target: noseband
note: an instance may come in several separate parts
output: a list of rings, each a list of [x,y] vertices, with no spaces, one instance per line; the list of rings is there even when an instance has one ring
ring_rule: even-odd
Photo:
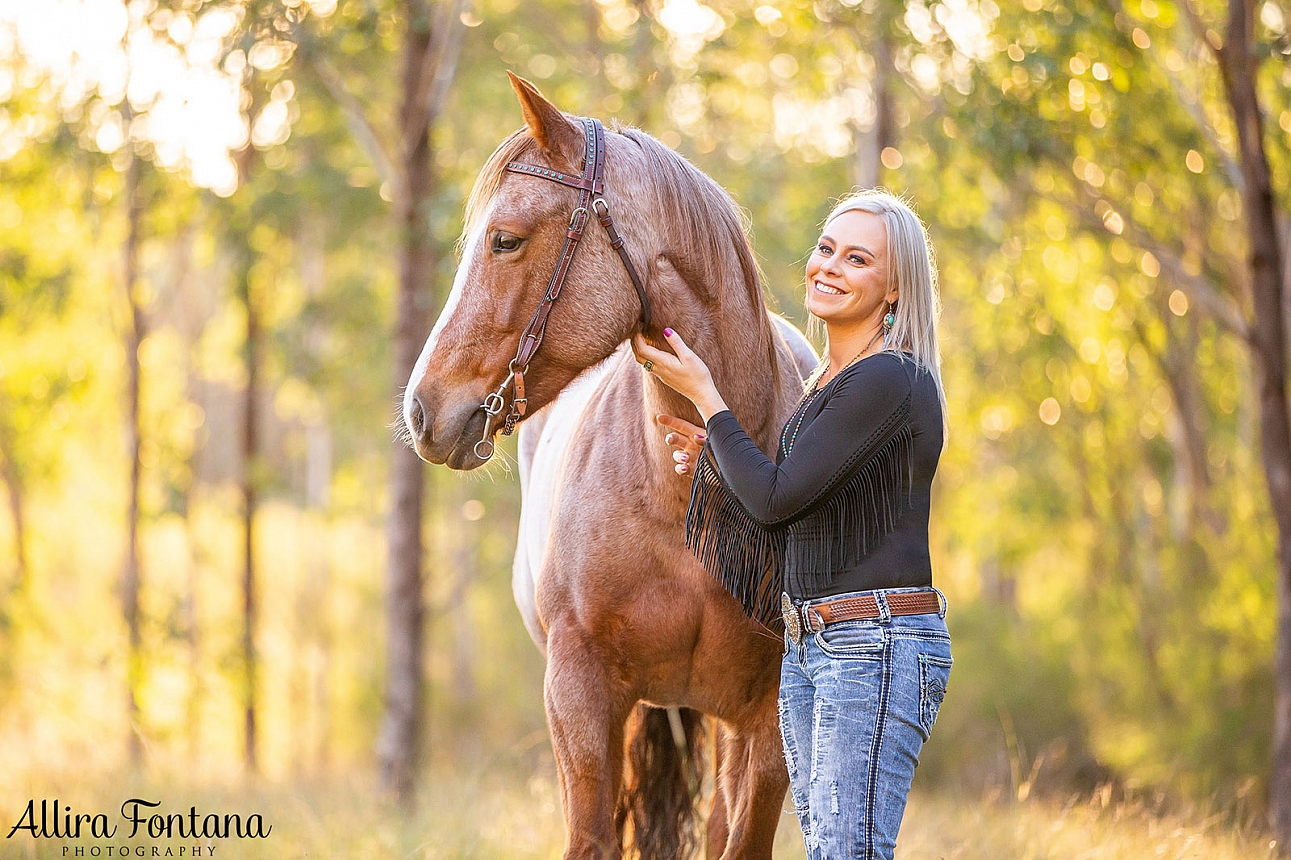
[[[598,119],[582,118],[586,142],[582,175],[577,177],[544,167],[523,162],[508,162],[505,171],[540,178],[579,190],[578,204],[571,213],[565,241],[543,297],[521,336],[515,358],[509,363],[507,376],[495,392],[491,393],[480,407],[487,413],[483,435],[474,447],[473,452],[484,461],[490,459],[495,449],[490,430],[493,418],[503,410],[506,388],[513,387],[511,403],[501,433],[509,436],[527,410],[524,376],[543,339],[548,318],[567,278],[573,258],[591,214],[595,214],[609,237],[611,246],[618,254],[636,290],[642,309],[640,329],[644,332],[651,323],[650,305],[641,280],[624,248],[624,241],[615,228],[604,193],[603,172],[605,149],[603,126]]]

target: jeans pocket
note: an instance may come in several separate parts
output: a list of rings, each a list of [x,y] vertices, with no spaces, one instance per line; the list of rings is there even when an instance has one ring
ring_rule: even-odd
[[[814,634],[823,653],[832,658],[875,659],[881,657],[886,640],[884,629],[872,621],[850,621],[833,624]]]
[[[953,660],[948,656],[919,654],[920,716],[919,720],[921,733],[926,741],[937,718],[946,690]]]

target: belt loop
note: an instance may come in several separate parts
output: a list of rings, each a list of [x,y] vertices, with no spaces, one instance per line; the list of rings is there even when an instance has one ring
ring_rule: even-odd
[[[874,596],[879,614],[879,623],[886,625],[890,624],[892,619],[890,609],[888,605],[886,593],[881,591],[875,591]]]
[[[936,587],[932,587],[932,589],[937,595],[939,602],[939,610],[938,614],[940,619],[944,620],[946,616],[948,607],[948,603],[947,599],[942,591]]]
[[[804,636],[806,632],[819,632],[824,630],[826,626],[823,617],[820,612],[813,608],[808,603],[804,603],[802,608],[804,620]],[[818,622],[819,627],[815,626]]]

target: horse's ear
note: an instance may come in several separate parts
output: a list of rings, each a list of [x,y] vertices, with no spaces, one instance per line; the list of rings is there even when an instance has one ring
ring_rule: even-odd
[[[580,163],[584,146],[583,131],[569,120],[565,114],[544,98],[533,84],[508,70],[507,74],[519,100],[528,131],[542,149],[550,154],[561,156],[573,166]]]

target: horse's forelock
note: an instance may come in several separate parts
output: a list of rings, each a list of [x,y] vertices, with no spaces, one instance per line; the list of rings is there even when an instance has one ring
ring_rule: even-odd
[[[498,191],[505,173],[505,166],[509,162],[518,160],[537,145],[524,127],[513,133],[492,153],[477,177],[466,202],[463,230],[457,241],[458,254],[463,253],[468,238],[479,220],[487,210],[488,206]]]

